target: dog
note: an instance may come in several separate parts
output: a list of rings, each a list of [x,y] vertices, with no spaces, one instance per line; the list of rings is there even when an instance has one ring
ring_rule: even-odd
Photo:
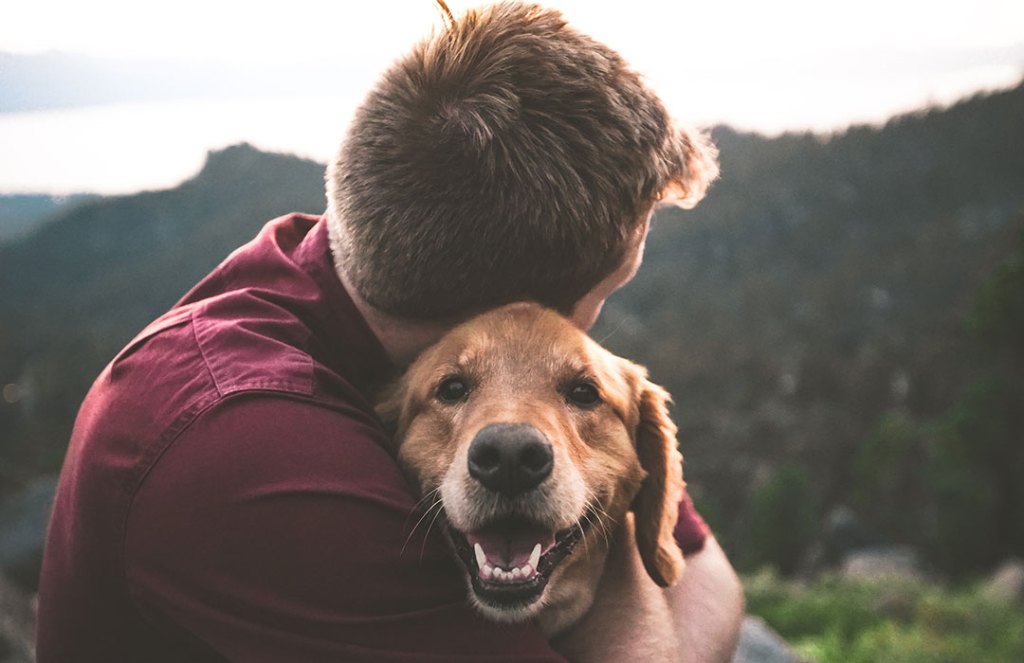
[[[395,427],[398,462],[423,494],[428,510],[441,509],[446,535],[466,570],[470,601],[488,618],[506,623],[534,619],[550,637],[576,623],[591,607],[613,539],[629,518],[643,567],[657,585],[669,587],[681,576],[684,560],[673,534],[684,483],[675,427],[667,412],[669,394],[648,380],[645,369],[606,350],[556,312],[533,303],[515,303],[484,313],[455,328],[417,358],[377,406],[380,416]]]

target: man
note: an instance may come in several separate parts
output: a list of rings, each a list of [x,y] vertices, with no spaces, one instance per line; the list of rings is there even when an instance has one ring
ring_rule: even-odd
[[[716,173],[712,148],[674,127],[659,101],[613,51],[568,28],[558,13],[530,6],[503,4],[466,15],[392,65],[364,103],[328,176],[328,214],[322,219],[295,214],[272,222],[127,346],[100,375],[82,406],[65,462],[46,551],[39,598],[38,661],[544,661],[561,659],[533,626],[491,624],[471,611],[457,564],[437,532],[410,537],[417,501],[387,450],[387,435],[372,409],[374,392],[457,320],[514,300],[533,299],[563,312],[584,329],[593,323],[606,296],[630,279],[639,265],[651,210],[659,200],[696,201]],[[742,602],[735,574],[687,501],[681,505],[677,538],[691,557],[681,584],[659,595],[691,661],[726,660],[735,642]],[[615,644],[627,652],[642,641],[648,609],[642,600],[618,620]],[[609,633],[588,633],[586,619],[563,641],[592,660],[619,656],[607,647],[588,653],[584,644]]]

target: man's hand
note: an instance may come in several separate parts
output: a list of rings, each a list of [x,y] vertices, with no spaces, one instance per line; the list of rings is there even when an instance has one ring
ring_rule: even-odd
[[[713,535],[709,535],[701,552],[687,557],[687,565],[682,578],[675,586],[665,590],[676,627],[676,632],[683,645],[683,661],[690,663],[724,663],[732,660],[738,641],[744,614],[744,598],[742,586],[724,552]]]
[[[673,661],[680,663],[716,663],[730,661],[736,646],[743,614],[743,594],[739,581],[717,541],[710,534],[702,551],[687,557],[687,565],[680,582],[668,590],[659,587],[647,576],[633,540],[633,522],[630,516],[613,542],[594,605],[581,622],[554,639],[553,646],[573,662],[608,663],[634,660]]]

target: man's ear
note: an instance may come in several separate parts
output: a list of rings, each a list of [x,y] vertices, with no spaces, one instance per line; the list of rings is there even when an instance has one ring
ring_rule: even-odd
[[[673,585],[681,576],[684,565],[683,555],[674,537],[679,505],[685,485],[682,472],[682,458],[676,438],[677,429],[668,414],[669,396],[665,390],[645,379],[641,383],[639,393],[639,420],[636,436],[637,453],[641,464],[647,475],[633,503],[638,549],[645,568],[652,579],[663,588]]]

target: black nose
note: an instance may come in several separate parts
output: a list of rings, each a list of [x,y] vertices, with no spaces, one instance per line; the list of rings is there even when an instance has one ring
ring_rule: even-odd
[[[553,463],[552,448],[542,433],[532,426],[521,424],[491,424],[480,430],[471,444],[468,454],[468,467],[470,475],[490,490],[511,496],[533,489],[551,474]]]

